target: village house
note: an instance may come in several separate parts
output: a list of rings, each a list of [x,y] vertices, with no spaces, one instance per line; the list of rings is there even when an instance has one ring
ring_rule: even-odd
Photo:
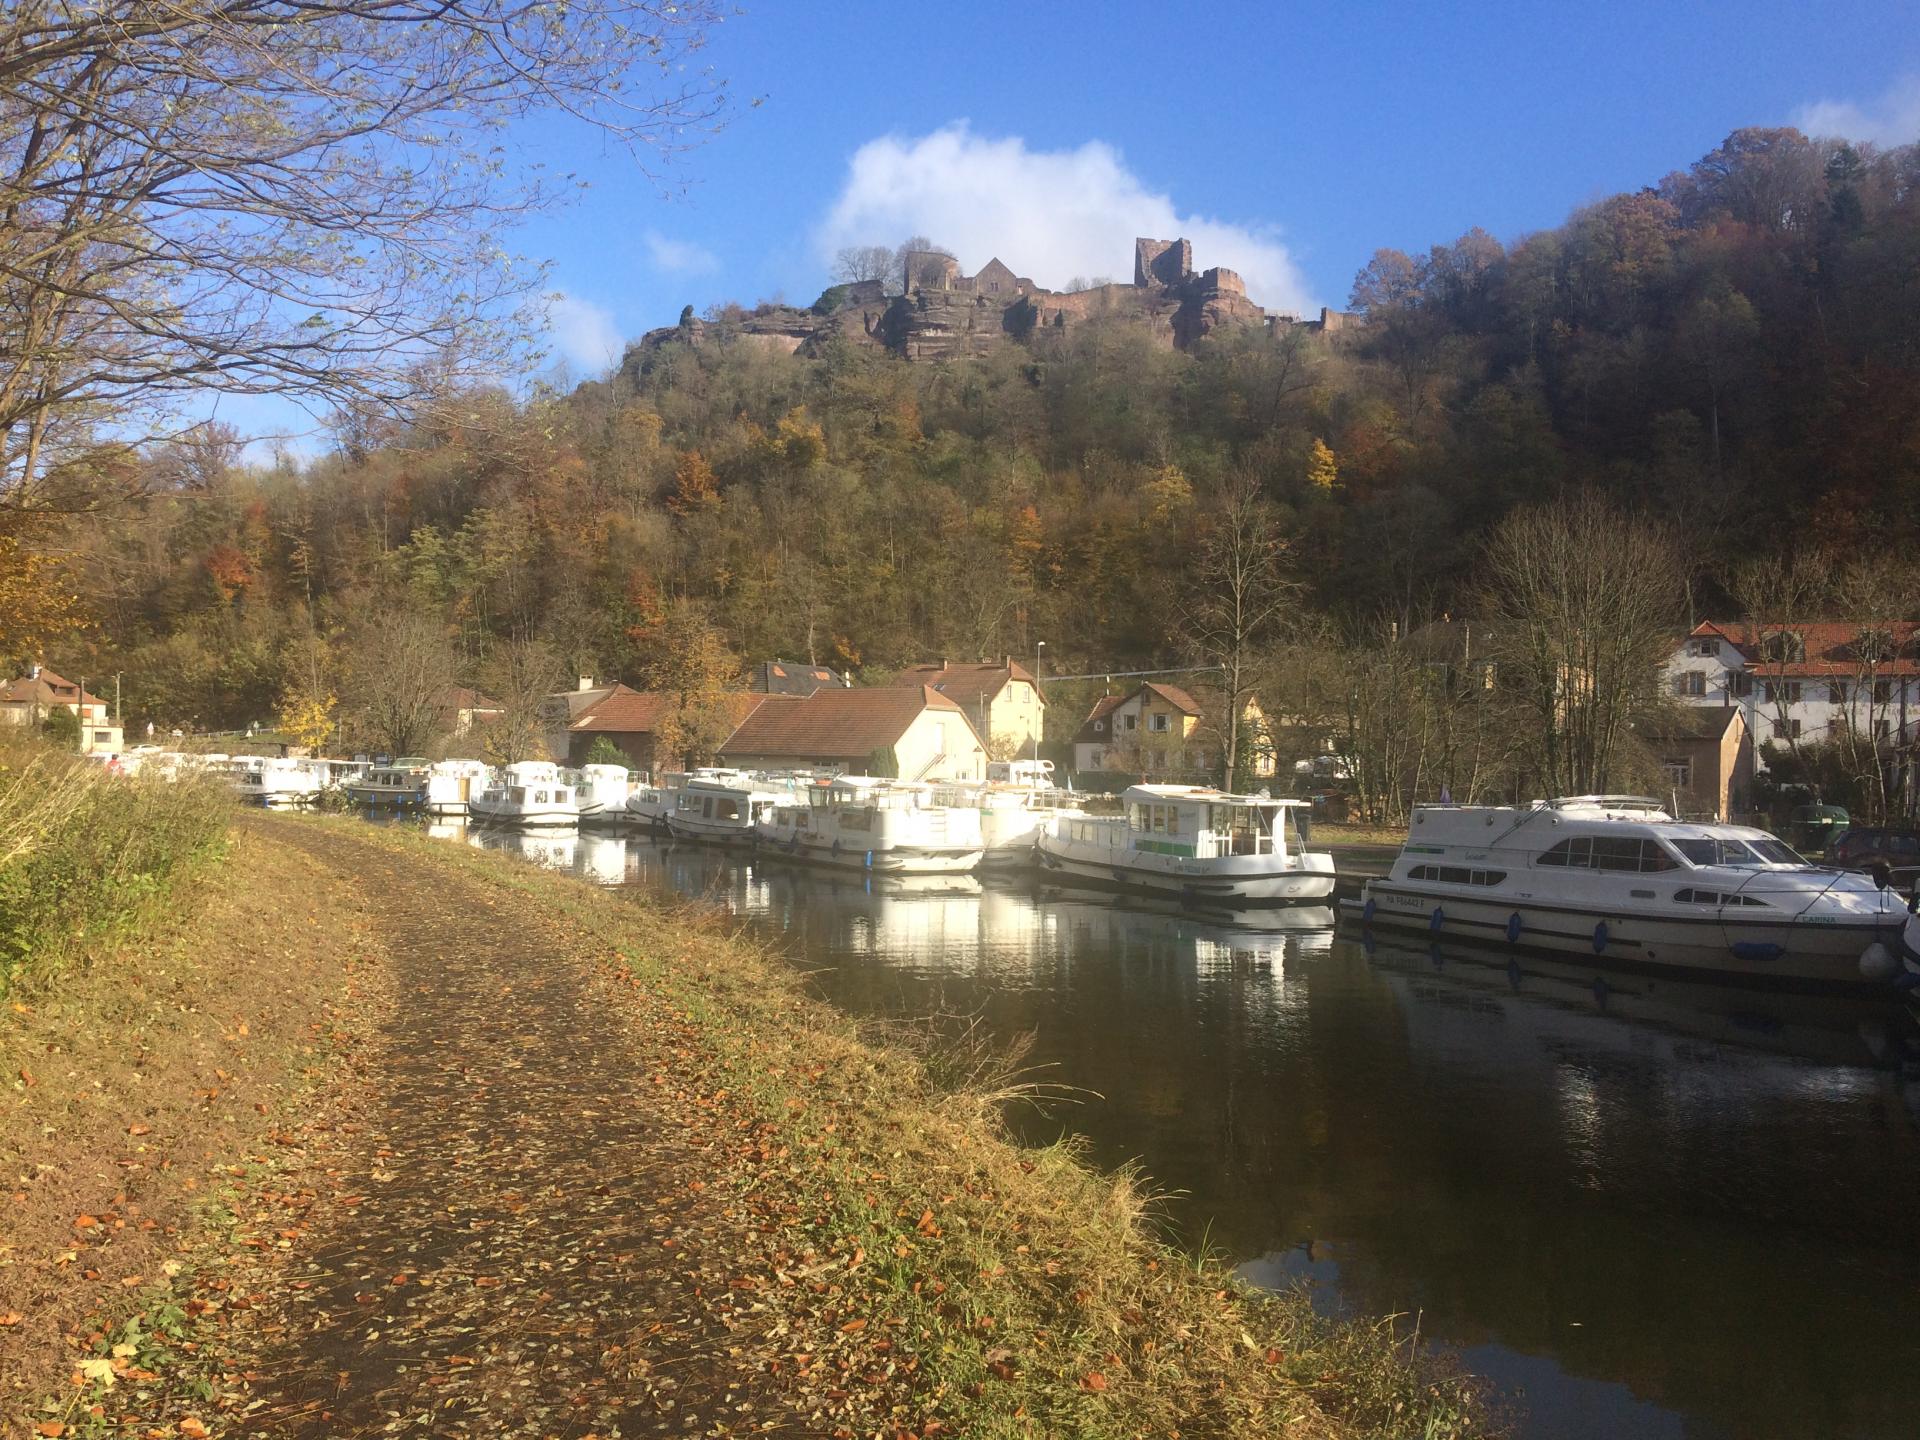
[[[582,764],[597,738],[606,738],[621,751],[630,767],[652,776],[684,765],[685,756],[663,752],[659,739],[659,723],[677,709],[677,697],[667,692],[641,692],[616,682],[597,700],[577,712],[569,722],[564,745],[553,753],[571,766]],[[734,729],[766,703],[791,703],[792,697],[748,692],[731,692],[717,698],[726,711],[730,729]]]
[[[442,728],[454,738],[465,737],[477,726],[502,718],[506,711],[499,703],[471,688],[454,686],[443,692],[440,702]]]
[[[1751,745],[1825,742],[1850,729],[1871,732],[1888,745],[1912,744],[1920,727],[1920,655],[1916,655],[1916,625],[1904,621],[1875,624],[1821,622],[1781,625],[1739,621],[1699,623],[1682,638],[1664,667],[1664,688],[1681,704],[1709,709],[1729,707],[1739,710]],[[1765,769],[1764,752],[1755,763]]]
[[[1031,752],[1044,733],[1045,702],[1033,673],[1008,655],[997,661],[957,664],[946,661],[910,666],[894,678],[894,686],[928,686],[959,705],[984,741],[992,758],[1007,759]]]
[[[909,781],[980,781],[986,774],[987,750],[960,704],[928,687],[893,686],[860,689],[826,688],[802,698],[770,698],[744,720],[719,751],[724,763],[742,768],[811,770],[822,773],[891,775]]]
[[[1713,706],[1686,706],[1662,721],[1640,729],[1636,734],[1659,761],[1666,788],[1657,798],[1671,802],[1679,818],[1725,821],[1750,807],[1755,755],[1746,721],[1739,707],[1724,704]]]
[[[74,712],[79,722],[79,752],[115,755],[125,747],[121,724],[110,718],[107,703],[84,690],[82,686],[38,665],[31,665],[26,674],[0,685],[0,722],[38,728],[56,711]]]
[[[1226,745],[1214,703],[1214,723],[1208,724],[1209,710],[1192,692],[1174,685],[1148,681],[1124,697],[1101,697],[1073,740],[1074,769],[1081,772],[1106,770],[1140,774],[1151,779],[1219,779]],[[1272,779],[1277,768],[1265,716],[1256,699],[1249,697],[1242,712],[1239,741],[1250,762],[1247,767],[1258,780]]]

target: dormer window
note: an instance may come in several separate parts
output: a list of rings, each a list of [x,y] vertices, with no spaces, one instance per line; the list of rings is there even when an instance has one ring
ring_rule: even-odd
[[[1710,658],[1719,658],[1719,641],[1711,637],[1696,637],[1689,641],[1688,654],[1693,657]]]

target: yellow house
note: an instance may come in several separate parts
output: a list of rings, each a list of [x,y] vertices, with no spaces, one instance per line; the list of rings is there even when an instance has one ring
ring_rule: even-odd
[[[1031,751],[1036,741],[1043,737],[1045,704],[1033,673],[1006,655],[999,662],[922,664],[906,668],[894,679],[895,686],[925,686],[953,701],[962,709],[995,758],[1012,758]]]
[[[1210,709],[1185,688],[1149,681],[1124,698],[1102,697],[1073,741],[1076,770],[1112,770],[1139,773],[1150,778],[1193,776],[1217,779],[1224,760],[1225,738],[1215,705]],[[1262,780],[1274,776],[1275,760],[1264,716],[1256,700],[1249,697],[1242,712],[1239,741],[1242,752],[1251,757],[1251,772]]]

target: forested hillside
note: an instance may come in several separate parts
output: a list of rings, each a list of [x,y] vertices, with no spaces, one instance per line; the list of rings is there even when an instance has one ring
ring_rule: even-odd
[[[1740,560],[1818,546],[1840,554],[1910,547],[1920,526],[1920,146],[1878,153],[1781,130],[1746,130],[1657,186],[1604,200],[1509,248],[1478,229],[1420,256],[1381,250],[1356,279],[1352,301],[1369,322],[1349,332],[1225,330],[1181,354],[1118,322],[1007,342],[986,358],[917,365],[850,345],[809,360],[728,335],[738,310],[717,306],[700,342],[633,349],[614,376],[516,402],[501,391],[451,394],[408,428],[367,415],[342,417],[323,459],[262,469],[239,464],[239,435],[215,432],[148,454],[102,451],[66,477],[73,494],[124,493],[34,541],[68,575],[78,614],[36,613],[16,594],[10,648],[92,677],[123,671],[128,719],[229,727],[344,696],[390,672],[402,615],[424,616],[445,633],[450,673],[488,684],[536,651],[551,672],[647,680],[702,619],[744,660],[782,656],[877,672],[916,659],[1046,651],[1050,670],[1120,669],[1174,663],[1188,654],[1199,553],[1236,481],[1271,506],[1299,592],[1263,640],[1411,627],[1480,605],[1480,549],[1493,526],[1521,503],[1587,489],[1677,526],[1692,568],[1687,604],[1712,609]]]

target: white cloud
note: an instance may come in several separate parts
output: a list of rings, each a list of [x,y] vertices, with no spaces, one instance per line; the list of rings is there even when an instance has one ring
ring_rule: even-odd
[[[911,234],[923,234],[955,251],[965,272],[972,273],[996,255],[1017,272],[1049,288],[1060,288],[1077,276],[1131,280],[1135,237],[1190,238],[1196,267],[1226,266],[1242,275],[1252,299],[1271,309],[1300,314],[1317,307],[1301,272],[1274,229],[1180,213],[1171,197],[1153,190],[1129,170],[1114,147],[1096,140],[1067,151],[1035,151],[1021,138],[992,139],[975,134],[961,121],[919,138],[888,136],[865,143],[851,158],[847,179],[816,238],[823,260],[847,244],[894,244]]]
[[[624,339],[608,308],[558,290],[549,297],[547,315],[549,335],[559,354],[581,371],[598,374],[619,359],[624,347]]]
[[[720,261],[714,254],[698,244],[673,240],[649,229],[643,237],[649,258],[656,269],[669,274],[680,275],[710,274],[720,269]]]
[[[1866,104],[1826,99],[1798,108],[1791,122],[1808,135],[1874,142],[1882,146],[1902,145],[1920,140],[1920,74],[1910,74],[1893,83],[1880,96]]]

